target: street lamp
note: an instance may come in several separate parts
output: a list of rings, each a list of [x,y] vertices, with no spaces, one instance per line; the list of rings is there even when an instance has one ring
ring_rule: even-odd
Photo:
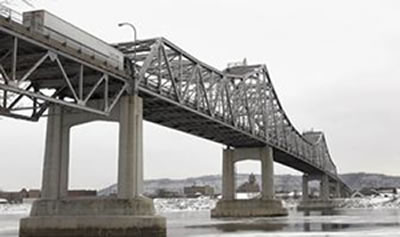
[[[118,26],[120,27],[124,26],[128,26],[132,28],[134,33],[134,42],[136,42],[137,38],[137,32],[135,26],[133,24],[126,22],[122,22],[124,23],[119,23]]]
[[[134,25],[128,22],[123,22],[118,24],[119,27],[126,26],[132,28],[134,34],[133,49],[133,65],[132,72],[133,70],[133,75],[135,78],[136,68],[136,44],[135,44],[137,40],[137,33],[136,29]],[[134,85],[134,90],[135,92],[137,88],[135,87],[137,86],[135,82]]]

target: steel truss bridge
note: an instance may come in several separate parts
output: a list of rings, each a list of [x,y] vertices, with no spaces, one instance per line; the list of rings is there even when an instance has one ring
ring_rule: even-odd
[[[144,108],[143,115],[146,120],[233,147],[254,147],[268,145],[274,147],[274,160],[297,170],[311,174],[327,174],[332,181],[338,181],[345,189],[350,190],[348,186],[342,182],[337,174],[336,167],[330,156],[326,140],[322,132],[299,133],[290,121],[280,103],[265,65],[239,66],[230,67],[223,71],[218,70],[200,61],[164,38],[158,38],[118,44],[114,46],[125,54],[125,70],[119,70],[100,60],[96,53],[88,54],[66,43],[54,40],[52,35],[44,35],[36,33],[9,17],[0,17],[0,115],[21,119],[36,121],[44,115],[50,104],[55,103],[71,108],[107,116],[122,96],[131,93],[137,93],[143,98]],[[94,100],[101,101],[100,103],[88,103]]]

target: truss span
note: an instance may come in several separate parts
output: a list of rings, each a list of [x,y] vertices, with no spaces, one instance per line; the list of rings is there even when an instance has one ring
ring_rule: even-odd
[[[72,50],[65,44],[52,40],[51,36],[40,35],[11,20],[0,16],[0,115],[36,121],[43,115],[50,103],[56,103],[72,108],[107,116],[124,93],[137,93],[144,98],[144,119],[233,147],[245,147],[269,145],[274,148],[276,161],[307,173],[327,173],[331,179],[340,181],[334,164],[329,153],[323,132],[311,132],[300,134],[292,124],[281,105],[269,75],[266,65],[236,66],[220,71],[200,61],[164,38],[159,38],[118,44],[114,46],[125,54],[125,70],[120,70],[98,60],[95,55],[87,55],[78,50]],[[87,103],[91,100],[103,101],[101,103]]]
[[[115,46],[124,53],[136,72],[139,93],[145,98],[145,118],[156,123],[197,135],[229,146],[238,147],[258,146],[268,144],[276,149],[277,161],[306,172],[317,169],[329,173],[333,177],[337,176],[336,167],[330,157],[323,132],[309,132],[301,135],[292,124],[281,105],[268,72],[266,65],[234,66],[221,71],[200,61],[164,38],[157,38],[143,41],[122,43]]]

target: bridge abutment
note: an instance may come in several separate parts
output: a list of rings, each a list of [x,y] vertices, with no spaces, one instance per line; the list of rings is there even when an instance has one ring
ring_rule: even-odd
[[[56,236],[81,237],[142,237],[147,236],[166,237],[166,221],[164,217],[156,216],[153,201],[141,195],[143,191],[143,103],[141,98],[135,95],[122,97],[118,105],[107,118],[97,115],[67,110],[57,105],[50,106],[47,124],[46,142],[42,183],[42,197],[34,203],[29,217],[21,220],[20,225],[20,237],[52,237]],[[74,198],[68,197],[69,137],[71,127],[95,120],[105,120],[116,121],[120,123],[119,131],[118,192],[116,197]]]
[[[274,195],[273,148],[266,146],[266,147],[250,148],[239,148],[233,149],[229,148],[223,150],[223,163],[222,186],[222,199],[218,201],[215,208],[211,212],[211,217],[244,217],[267,216],[280,216],[287,215],[287,210],[282,205],[282,201],[274,199]],[[257,199],[241,200],[235,199],[235,177],[234,166],[237,161],[245,160],[247,159],[260,160],[262,168],[262,185],[261,198]]]

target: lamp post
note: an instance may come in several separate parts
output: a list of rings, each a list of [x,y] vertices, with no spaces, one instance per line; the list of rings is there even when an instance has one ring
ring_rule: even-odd
[[[134,33],[134,42],[136,42],[137,38],[137,32],[135,26],[133,24],[126,22],[122,22],[124,23],[119,23],[118,26],[120,27],[124,26],[128,26],[132,28]]]
[[[137,40],[137,34],[136,27],[132,24],[128,22],[123,22],[118,24],[119,27],[126,26],[132,28],[134,34],[133,49],[133,65],[132,72],[133,70],[133,75],[135,78],[136,68],[136,44],[135,44]],[[134,79],[133,89],[135,93],[137,90],[137,86],[138,86],[135,80]]]

